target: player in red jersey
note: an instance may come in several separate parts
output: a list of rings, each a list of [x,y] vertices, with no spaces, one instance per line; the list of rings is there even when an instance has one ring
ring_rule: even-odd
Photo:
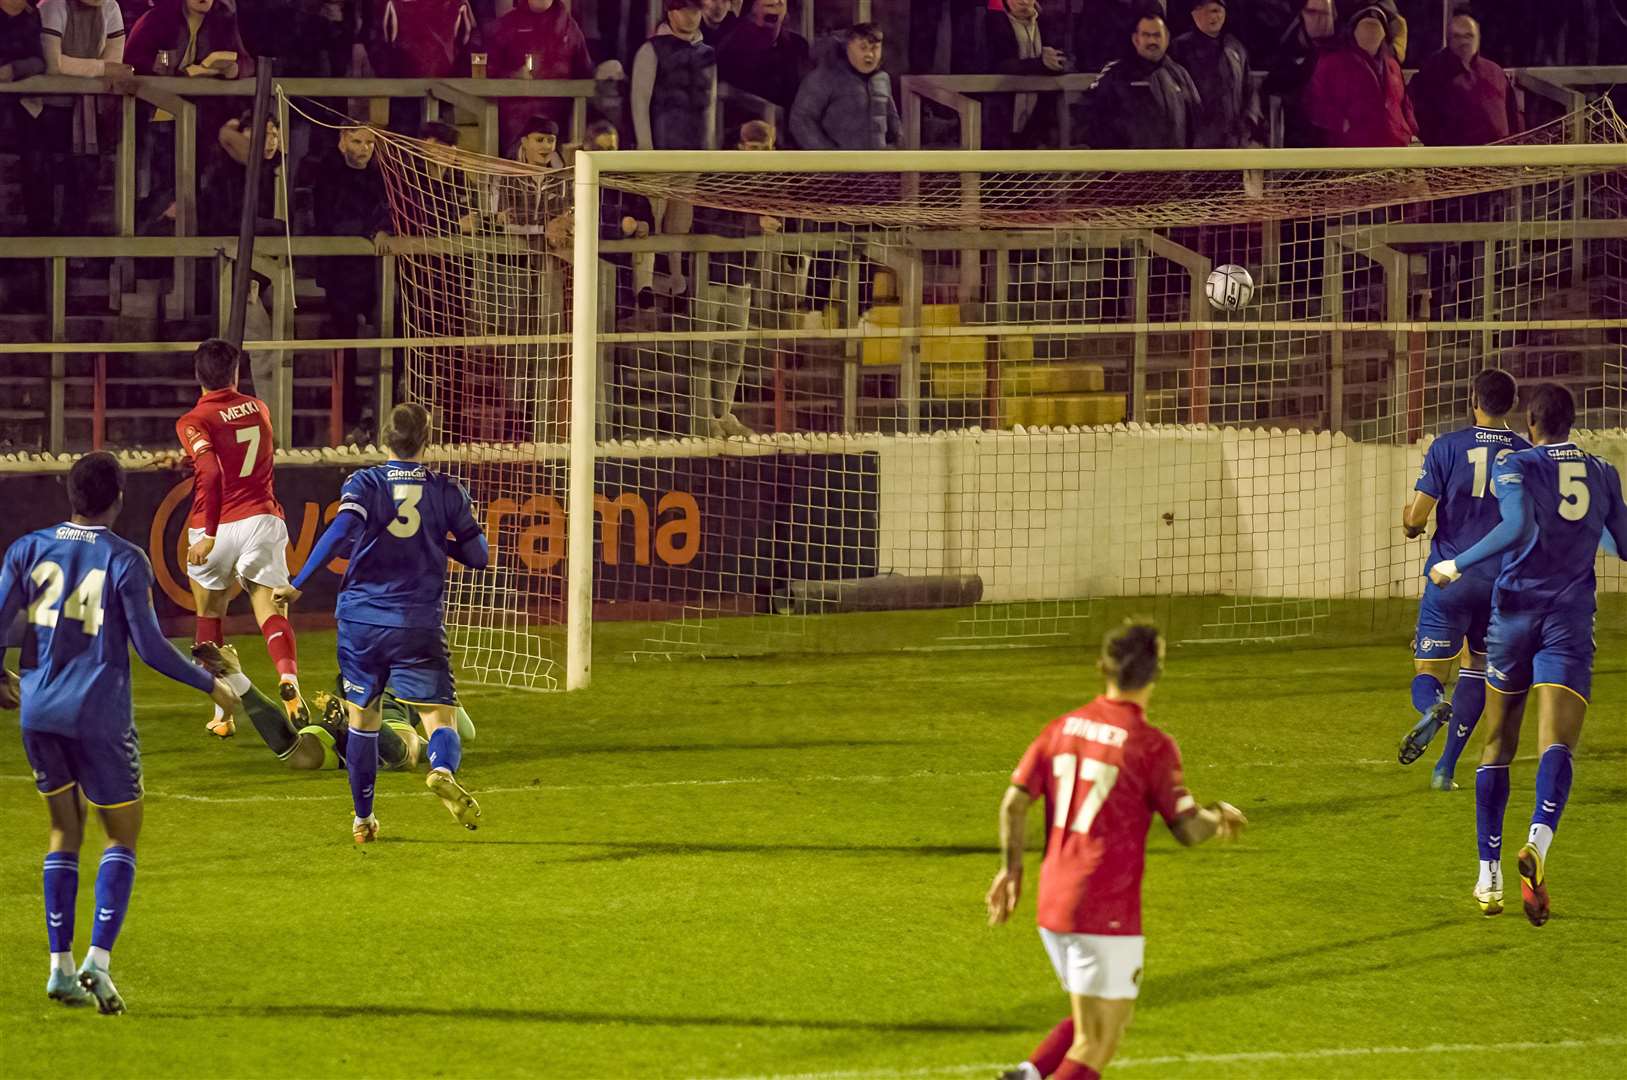
[[[1037,906],[1040,935],[1071,1003],[1071,1015],[1049,1034],[1028,1060],[1005,1074],[1001,1080],[1096,1080],[1113,1056],[1133,1014],[1144,957],[1140,902],[1146,842],[1153,814],[1160,814],[1178,841],[1188,847],[1217,836],[1230,840],[1247,824],[1242,812],[1224,802],[1200,809],[1184,785],[1180,753],[1172,737],[1147,722],[1145,710],[1162,667],[1165,645],[1155,625],[1131,620],[1105,637],[1098,666],[1107,683],[1103,696],[1052,721],[1028,749],[1012,776],[999,816],[1003,864],[986,897],[991,925],[1008,921],[1021,893],[1026,812],[1043,795],[1050,815]]]
[[[273,489],[273,437],[268,406],[262,401],[237,391],[241,351],[226,341],[210,338],[195,350],[195,371],[203,391],[196,406],[176,422],[176,433],[196,472],[189,528],[188,570],[197,616],[197,643],[223,645],[222,621],[238,584],[246,591],[281,681],[281,697],[296,728],[305,726],[309,715],[299,693],[295,637],[284,608],[275,602],[272,590],[289,584],[286,556],[289,534]],[[222,738],[235,734],[235,720],[218,709],[207,730]]]

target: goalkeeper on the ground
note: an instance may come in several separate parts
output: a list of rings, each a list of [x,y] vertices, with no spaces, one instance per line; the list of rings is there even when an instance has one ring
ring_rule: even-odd
[[[337,769],[343,767],[349,730],[341,693],[319,692],[314,699],[316,721],[297,729],[290,721],[285,710],[256,689],[244,674],[234,648],[201,646],[193,654],[204,666],[237,690],[242,698],[242,711],[271,751],[292,768],[302,770]],[[385,689],[381,701],[384,724],[379,737],[380,767],[391,771],[416,768],[426,743],[417,711]],[[459,707],[456,718],[461,739],[466,743],[475,737],[475,728],[466,711]]]

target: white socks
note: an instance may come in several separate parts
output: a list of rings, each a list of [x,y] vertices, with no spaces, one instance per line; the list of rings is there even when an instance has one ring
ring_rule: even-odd
[[[252,687],[251,680],[244,674],[239,672],[224,676],[223,681],[240,697],[248,692]],[[217,706],[217,715],[220,711]]]
[[[51,964],[51,972],[67,975],[73,975],[76,969],[72,952],[54,952],[50,954]]]
[[[111,956],[108,950],[93,946],[87,952],[86,963],[105,972],[109,969]]]
[[[1476,892],[1502,891],[1503,883],[1500,861],[1479,860],[1479,875],[1476,888]]]
[[[1544,824],[1533,824],[1530,828],[1528,842],[1536,847],[1545,862],[1554,834],[1552,828]]]

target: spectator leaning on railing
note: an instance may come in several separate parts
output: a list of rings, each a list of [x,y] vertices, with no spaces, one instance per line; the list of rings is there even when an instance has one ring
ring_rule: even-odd
[[[1430,145],[1481,145],[1507,138],[1524,130],[1523,114],[1511,79],[1499,65],[1480,54],[1480,30],[1477,20],[1466,12],[1458,12],[1450,22],[1447,47],[1425,61],[1409,83],[1408,92],[1422,141]]]
[[[1139,12],[1126,39],[1126,56],[1105,66],[1098,80],[1080,99],[1081,124],[1075,126],[1084,132],[1087,146],[1097,149],[1190,148],[1195,141],[1202,100],[1189,72],[1167,55],[1169,36],[1165,18],[1154,7]]]
[[[1251,141],[1260,121],[1260,108],[1252,81],[1248,53],[1242,41],[1225,29],[1228,16],[1227,0],[1189,0],[1194,28],[1176,39],[1169,55],[1187,69],[1203,101],[1197,115],[1197,131],[1193,144],[1198,148],[1239,148]]]
[[[225,79],[251,77],[254,66],[240,35],[235,13],[223,0],[163,0],[140,17],[130,30],[124,58],[137,75]],[[145,128],[137,130],[150,149],[149,166],[153,189],[142,217],[151,222],[154,210],[172,205],[175,196],[173,115],[143,105],[147,112]],[[229,99],[197,98],[199,134],[217,129],[236,107]],[[173,208],[163,212],[172,219]]]
[[[1039,0],[1005,0],[1003,10],[985,10],[978,71],[986,73],[1031,76],[1061,75],[1070,69],[1065,53],[1044,43]],[[986,148],[1029,147],[1051,144],[1050,136],[1056,125],[1057,93],[1024,93],[988,95],[984,100],[984,144]]]
[[[896,148],[902,126],[888,75],[882,70],[883,32],[873,24],[861,22],[821,43],[818,67],[801,83],[790,114],[791,135],[802,150],[876,150]]]
[[[28,234],[47,233],[51,228],[53,190],[44,180],[48,167],[45,138],[40,122],[41,106],[36,102],[26,103],[21,95],[0,95],[0,145],[18,153],[21,170],[25,225]],[[30,0],[0,0],[0,82],[16,81],[44,73],[45,67],[38,10]]]
[[[786,26],[788,10],[787,0],[754,0],[718,47],[719,77],[732,87],[754,94],[786,109],[792,107],[799,85],[811,66],[809,43]]]
[[[204,172],[199,187],[198,213],[200,236],[234,236],[238,234],[245,201],[251,144],[252,112],[228,120],[217,132],[217,148]],[[280,165],[281,133],[274,117],[267,116],[263,153],[257,166],[261,171],[255,209],[255,228],[258,235],[278,235],[284,232],[284,223],[276,217],[276,192]]]
[[[559,0],[521,0],[513,9],[498,19],[489,34],[489,70],[494,77],[551,80],[592,78],[596,72],[582,31],[567,5]],[[501,140],[505,147],[517,137],[532,115],[547,116],[563,129],[570,121],[571,100],[558,98],[505,98],[499,100]]]
[[[41,38],[47,74],[99,78],[127,78],[132,70],[122,63],[126,35],[121,12],[114,0],[47,0],[40,6]],[[90,193],[96,190],[96,158],[104,149],[98,136],[96,99],[52,96],[45,99],[39,127],[51,160],[41,181],[54,205],[56,186],[64,188],[66,206],[60,219],[53,213],[53,222],[60,222],[61,231],[83,232]]]
[[[1416,126],[1397,57],[1389,43],[1393,16],[1377,3],[1360,7],[1349,22],[1349,36],[1343,46],[1321,58],[1305,90],[1303,102],[1308,119],[1319,129],[1321,144],[1332,147],[1381,147],[1410,145],[1416,135]]]

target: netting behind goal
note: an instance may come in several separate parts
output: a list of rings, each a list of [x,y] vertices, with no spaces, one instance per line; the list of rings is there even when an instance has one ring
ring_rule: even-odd
[[[924,649],[1080,643],[1131,610],[1158,616],[1180,642],[1407,639],[1426,548],[1402,539],[1398,517],[1430,437],[1468,421],[1468,381],[1486,365],[1572,388],[1592,447],[1626,467],[1627,173],[1608,164],[1293,170],[1269,167],[1225,172],[1040,172],[993,168],[971,173],[623,172],[601,157],[598,261],[572,266],[570,178],[460,155],[437,161],[416,144],[388,138],[383,158],[401,231],[426,236],[422,254],[402,261],[407,324],[426,339],[409,353],[409,391],[435,406],[454,459],[492,521],[497,571],[456,591],[450,613],[466,672],[518,685],[550,685],[563,613],[569,317],[574,289],[597,291],[593,614],[597,657],[721,656],[804,650]],[[1627,144],[1621,122],[1604,105],[1521,137],[1538,146],[1583,130],[1594,144]],[[1212,308],[1203,291],[1213,268],[1244,266],[1255,288],[1235,311]],[[1603,629],[1621,628],[1622,574],[1609,567]]]

